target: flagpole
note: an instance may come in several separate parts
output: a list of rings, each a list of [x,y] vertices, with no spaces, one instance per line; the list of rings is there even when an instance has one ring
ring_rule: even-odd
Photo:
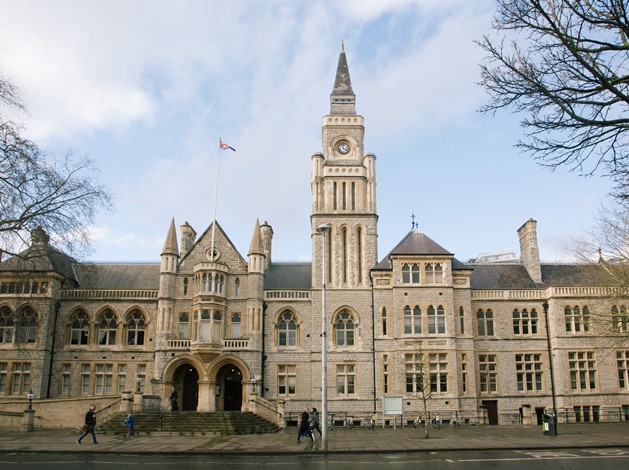
[[[215,255],[214,257],[215,250],[214,252],[215,236],[216,216],[217,206],[218,190],[219,172],[220,166],[219,166],[221,150],[222,148],[220,144],[221,140],[219,138],[219,147],[218,151],[216,173],[215,192],[214,203],[212,224],[211,245],[211,261],[214,261]]]

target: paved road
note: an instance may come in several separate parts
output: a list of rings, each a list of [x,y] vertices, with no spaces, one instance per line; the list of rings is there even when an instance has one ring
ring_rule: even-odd
[[[443,428],[439,431],[431,430],[430,439],[423,439],[423,430],[408,428],[370,430],[365,428],[353,429],[338,428],[329,433],[328,453],[369,453],[422,452],[456,450],[554,449],[571,448],[629,448],[629,423],[611,423],[558,425],[559,436],[548,436],[543,434],[539,426],[465,426],[460,429]],[[99,435],[99,444],[93,445],[87,437],[80,446],[75,443],[79,431],[66,429],[52,430],[36,430],[30,433],[0,431],[0,455],[13,452],[79,454],[154,454],[225,454],[301,454],[322,453],[321,442],[296,444],[296,428],[292,427],[273,434],[230,436],[143,435],[138,422],[138,436],[130,439],[117,435]]]
[[[0,455],[0,465],[1,469],[40,468],[66,470],[78,470],[118,468],[148,469],[157,470],[176,467],[180,469],[253,469],[346,470],[351,467],[363,470],[374,470],[384,468],[392,468],[396,470],[415,470],[422,467],[438,470],[485,470],[490,467],[511,470],[546,470],[550,468],[558,470],[590,470],[594,467],[598,470],[624,470],[629,467],[629,448],[586,449],[499,451],[484,451],[480,452],[464,451],[371,454],[367,453],[335,454],[314,453],[309,455],[297,454],[284,455],[280,460],[275,456],[247,455],[206,455],[192,454],[170,455],[89,454],[85,453],[61,454],[18,454]]]

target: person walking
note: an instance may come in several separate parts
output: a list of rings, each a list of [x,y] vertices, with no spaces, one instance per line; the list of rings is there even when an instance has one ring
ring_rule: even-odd
[[[178,411],[178,395],[177,391],[175,387],[173,387],[169,399],[171,406],[171,411]]]
[[[300,438],[303,436],[310,438],[314,443],[314,436],[310,428],[309,417],[308,413],[307,408],[302,412],[299,428],[297,442],[299,444],[301,443]]]
[[[132,414],[128,414],[127,418],[125,419],[124,423],[128,428],[128,432],[127,437],[130,437],[135,436],[134,429],[135,418]]]
[[[322,432],[321,432],[319,424],[320,424],[319,417],[319,415],[317,409],[313,407],[311,412],[310,419],[310,428],[314,438],[314,430],[316,430],[319,432],[320,436],[322,436]]]
[[[91,433],[93,439],[93,443],[97,445],[96,430],[96,406],[92,404],[89,409],[85,415],[84,421],[83,432],[79,438],[77,439],[76,443],[80,445],[83,438]]]

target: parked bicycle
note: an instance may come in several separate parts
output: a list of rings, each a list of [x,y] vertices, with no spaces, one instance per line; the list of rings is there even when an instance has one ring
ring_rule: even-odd
[[[433,418],[433,428],[439,430],[441,425],[441,420],[438,414]]]
[[[413,424],[415,428],[421,428],[422,424],[422,416],[420,413],[417,418],[414,420]]]
[[[375,429],[376,419],[376,414],[374,413],[369,417],[370,429],[373,430]]]
[[[330,417],[329,429],[332,430],[334,430],[335,426],[334,414],[331,414]]]

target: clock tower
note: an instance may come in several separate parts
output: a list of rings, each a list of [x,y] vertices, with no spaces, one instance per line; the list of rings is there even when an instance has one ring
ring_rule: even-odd
[[[356,113],[356,97],[353,91],[345,52],[342,46],[339,58],[334,85],[330,98],[330,113],[323,118],[322,133],[323,153],[315,153],[312,157],[312,213],[311,217],[313,257],[313,287],[321,287],[322,249],[322,236],[326,236],[326,287],[334,289],[351,289],[370,288],[369,270],[377,264],[377,232],[375,154],[364,154],[364,118]],[[330,228],[322,235],[316,230],[323,224]]]

